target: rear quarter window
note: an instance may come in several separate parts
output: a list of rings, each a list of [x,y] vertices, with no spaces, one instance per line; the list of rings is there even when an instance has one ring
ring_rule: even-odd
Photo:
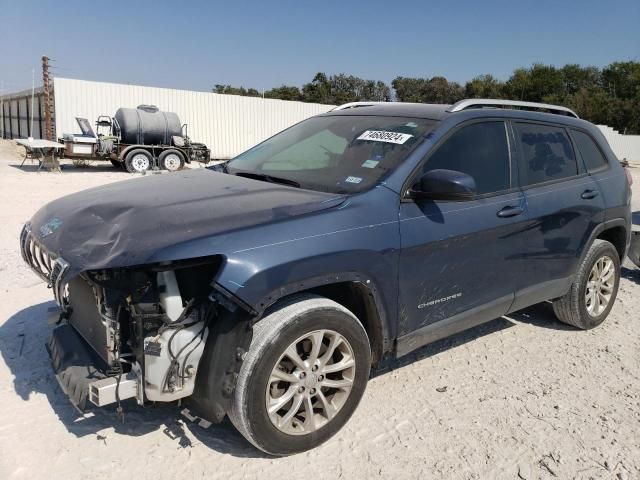
[[[583,132],[572,129],[571,133],[579,153],[588,171],[591,172],[606,168],[608,164],[606,159],[593,139],[587,134]]]
[[[518,122],[513,125],[520,152],[520,160],[519,171],[521,186],[528,186],[576,176],[578,172],[577,163],[571,143],[564,128],[548,125]]]

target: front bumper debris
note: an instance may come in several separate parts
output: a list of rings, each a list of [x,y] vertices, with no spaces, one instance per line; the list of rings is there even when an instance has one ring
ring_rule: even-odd
[[[98,366],[100,361],[91,352],[90,348],[70,325],[64,324],[54,329],[46,345],[52,364],[55,375],[63,391],[69,398],[71,402],[78,410],[83,411],[87,410],[89,389],[91,383],[108,378]]]
[[[122,400],[135,397],[141,401],[141,372],[133,371],[122,375],[120,379],[114,374],[109,376],[105,374],[106,365],[101,365],[102,361],[72,326],[64,324],[55,328],[46,346],[50,356],[55,375],[63,391],[68,397],[73,405],[82,412],[90,409],[91,404],[101,407]]]
[[[89,385],[89,399],[91,403],[99,407],[118,402],[118,401],[130,398],[138,397],[139,387],[138,376],[131,371],[127,374],[122,376],[120,380],[116,377],[108,377],[104,379],[93,382]]]

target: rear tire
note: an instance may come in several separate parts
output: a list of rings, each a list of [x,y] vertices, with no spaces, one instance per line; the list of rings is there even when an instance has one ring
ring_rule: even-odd
[[[126,170],[130,173],[144,173],[149,170],[153,167],[153,158],[151,154],[147,151],[143,149],[134,149],[126,155],[125,160],[125,164]]]
[[[183,169],[185,164],[185,160],[183,154],[179,151],[174,149],[170,149],[164,151],[159,155],[158,160],[160,168],[165,170],[172,171],[178,171]]]
[[[581,265],[568,293],[552,302],[555,316],[562,322],[585,330],[594,328],[604,322],[611,310],[617,295],[620,278],[620,261],[617,250],[610,242],[604,240],[596,239],[590,248]]]
[[[271,455],[282,456],[297,453],[316,447],[330,438],[347,422],[356,408],[365,390],[369,375],[371,360],[369,341],[365,330],[356,317],[344,307],[326,298],[314,295],[296,295],[270,313],[253,326],[253,339],[240,370],[229,415],[232,422],[244,437],[261,450]],[[288,352],[296,352],[298,359],[293,359]]]

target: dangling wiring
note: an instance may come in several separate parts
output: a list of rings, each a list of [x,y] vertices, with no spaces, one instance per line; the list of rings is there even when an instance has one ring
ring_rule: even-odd
[[[119,392],[120,394],[120,387],[123,371],[123,367],[120,355],[120,348],[119,327],[120,317],[122,310],[122,304],[118,305],[114,319],[107,314],[106,306],[103,301],[104,295],[96,295],[99,314],[104,322],[107,322],[107,325],[113,329],[114,343],[112,351],[117,370],[115,393],[116,405],[116,415],[124,424],[124,412],[122,407]]]
[[[182,383],[187,377],[185,373],[188,358],[199,346],[202,342],[211,316],[212,306],[200,306],[194,320],[188,323],[180,323],[191,314],[194,298],[187,303],[185,309],[176,322],[165,326],[159,330],[158,335],[168,329],[176,329],[168,339],[167,346],[171,362],[163,381],[163,389],[171,391],[175,388],[175,381],[179,379]],[[198,324],[202,322],[202,328],[175,354],[172,348],[172,344],[176,336],[180,331]],[[182,369],[180,369],[180,359],[182,355],[197,339],[197,342],[186,354],[182,363]]]

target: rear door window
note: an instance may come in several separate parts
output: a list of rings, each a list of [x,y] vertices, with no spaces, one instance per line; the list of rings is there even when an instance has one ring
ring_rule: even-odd
[[[504,121],[489,121],[480,123],[475,123],[464,127],[452,134],[431,156],[424,165],[423,174],[429,171],[437,169],[445,169],[459,171],[467,174],[474,178],[478,195],[487,194],[503,191],[510,188],[510,166],[509,151]]]
[[[514,122],[514,129],[520,152],[519,176],[522,187],[576,176],[578,172],[577,163],[570,140],[564,128],[549,125]]]
[[[590,172],[602,169],[606,167],[607,161],[593,139],[588,134],[572,129],[571,134],[588,171]]]

